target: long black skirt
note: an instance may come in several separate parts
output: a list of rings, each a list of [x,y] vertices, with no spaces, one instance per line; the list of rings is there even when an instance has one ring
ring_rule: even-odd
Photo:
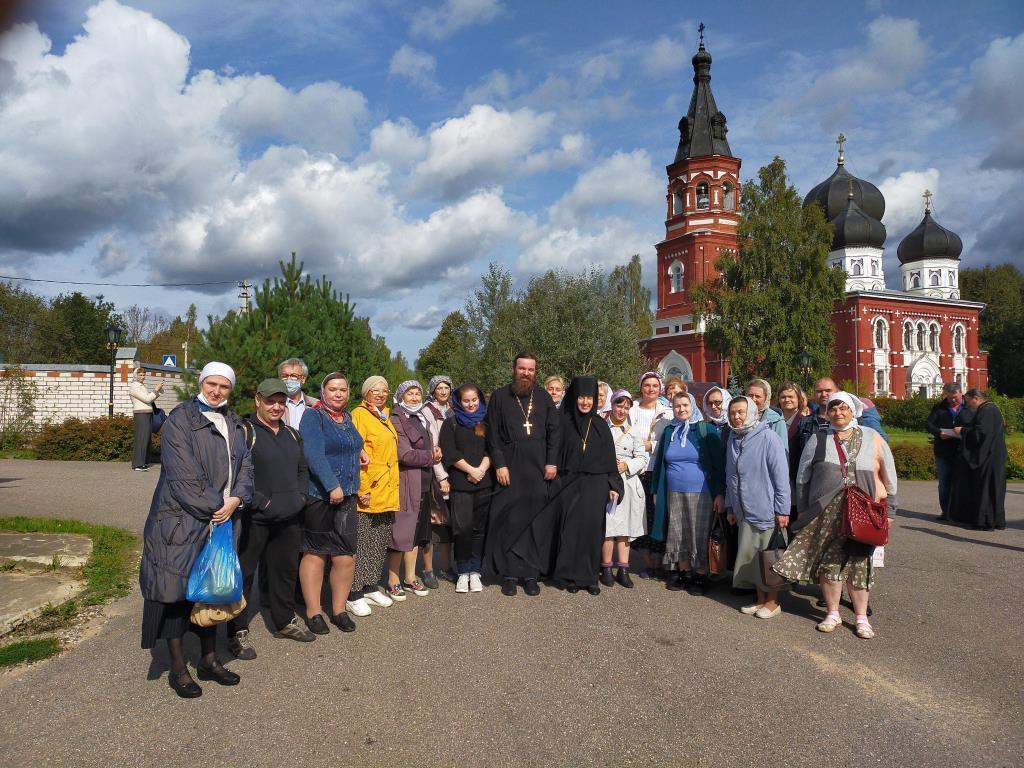
[[[200,627],[190,622],[190,616],[194,603],[186,600],[173,603],[166,603],[145,599],[144,603],[141,632],[141,648],[146,649],[154,648],[159,640],[170,640],[182,638],[189,630],[199,637],[216,635],[216,627]]]

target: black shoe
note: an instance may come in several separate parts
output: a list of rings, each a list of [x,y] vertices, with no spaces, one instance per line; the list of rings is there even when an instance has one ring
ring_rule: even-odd
[[[540,588],[536,578],[529,578],[524,581],[524,593],[529,596],[536,596],[540,594]]]
[[[344,609],[341,613],[331,616],[331,623],[343,632],[347,633],[356,631],[356,625],[347,612]]]
[[[310,631],[318,635],[326,635],[330,631],[322,615],[318,614],[311,618],[306,618],[305,622]]]
[[[196,667],[198,679],[203,680],[211,680],[223,686],[232,686],[237,685],[240,681],[240,676],[232,672],[221,665],[217,664],[209,668],[200,664]]]
[[[184,698],[196,698],[202,695],[202,688],[188,675],[187,671],[179,674],[171,671],[168,677],[169,684],[179,697]],[[188,683],[182,683],[181,678],[187,676]]]
[[[503,581],[501,591],[504,596],[515,596],[517,593],[517,581],[513,578],[505,578]]]
[[[423,573],[422,582],[425,587],[430,590],[437,590],[439,586],[437,575],[432,571],[424,571]]]
[[[590,595],[599,595],[601,592],[600,585],[594,584],[587,587],[586,590]]]
[[[567,581],[565,584],[565,590],[571,594],[575,594],[579,592],[579,588],[574,581]]]
[[[602,567],[601,571],[600,580],[601,584],[607,587],[612,587],[615,583],[615,578],[612,572],[612,567]]]
[[[709,583],[706,575],[700,574],[696,574],[690,582],[690,592],[693,594],[706,595],[709,588]]]
[[[633,588],[634,585],[630,578],[629,569],[620,567],[617,572],[615,580],[619,585],[625,588]]]
[[[690,583],[688,573],[684,571],[678,572],[674,578],[668,581],[666,588],[671,591],[683,591],[687,589]]]

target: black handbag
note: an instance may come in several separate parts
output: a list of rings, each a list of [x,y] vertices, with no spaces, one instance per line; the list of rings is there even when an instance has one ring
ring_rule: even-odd
[[[166,419],[166,413],[163,409],[156,406],[155,401],[152,405],[153,412],[151,421],[153,433],[158,433],[162,427]]]
[[[765,549],[758,550],[758,556],[762,582],[768,591],[774,591],[789,584],[789,580],[774,571],[773,567],[781,558],[786,549],[787,544],[783,530],[780,526],[776,525]]]

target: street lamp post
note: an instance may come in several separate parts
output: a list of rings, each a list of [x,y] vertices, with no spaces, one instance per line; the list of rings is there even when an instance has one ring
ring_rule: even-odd
[[[803,376],[805,392],[809,391],[810,383],[809,379],[812,368],[813,359],[811,354],[805,350],[800,352],[797,356],[798,363]]]
[[[108,417],[112,418],[114,414],[114,379],[115,373],[116,351],[120,344],[122,330],[113,323],[109,323],[105,328],[106,343],[106,347],[110,350],[109,381]]]

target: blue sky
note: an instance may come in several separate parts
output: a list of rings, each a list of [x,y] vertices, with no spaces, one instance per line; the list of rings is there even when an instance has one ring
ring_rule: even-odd
[[[713,88],[746,179],[778,153],[802,195],[835,169],[835,134],[845,132],[848,169],[879,186],[887,198],[887,268],[894,275],[896,245],[921,219],[923,188],[932,189],[936,219],[963,237],[965,267],[1010,261],[1024,267],[1024,88],[1024,15],[1018,3],[739,3],[712,7],[675,3],[559,3],[450,0],[429,3],[136,0],[53,0],[34,4],[24,23],[0,38],[0,168],[0,274],[88,281],[146,283],[260,280],[294,249],[314,274],[327,273],[390,342],[413,360],[448,312],[461,306],[489,261],[502,262],[520,282],[549,267],[613,266],[637,252],[653,264],[654,244],[663,236],[665,173],[678,141],[676,125],[689,100],[698,22],[705,22]],[[103,288],[119,306],[139,303],[174,314],[194,301],[203,313],[221,313],[238,302],[233,284],[199,289]],[[62,286],[27,284],[51,295]]]

